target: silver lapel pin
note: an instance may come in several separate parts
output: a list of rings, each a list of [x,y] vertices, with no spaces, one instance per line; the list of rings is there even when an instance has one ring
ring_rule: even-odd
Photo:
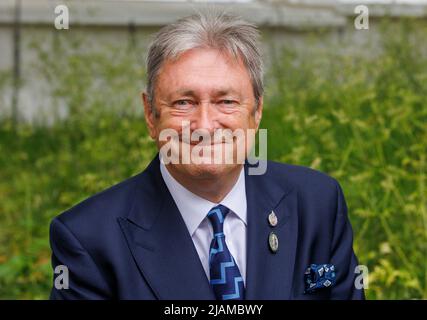
[[[275,227],[277,225],[278,221],[276,214],[275,215],[274,211],[271,211],[271,212],[268,217],[268,220],[271,227]]]
[[[274,253],[275,253],[279,250],[278,249],[279,244],[277,235],[273,232],[270,232],[268,242],[269,240],[269,244],[270,250]]]

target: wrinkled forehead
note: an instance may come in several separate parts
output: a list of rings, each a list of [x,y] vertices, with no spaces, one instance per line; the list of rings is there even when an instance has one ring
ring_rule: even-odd
[[[183,93],[197,90],[197,88],[203,88],[216,91],[216,93],[223,93],[243,90],[245,86],[251,86],[249,73],[240,56],[235,56],[227,51],[207,48],[196,48],[184,52],[175,58],[165,60],[159,71],[156,88],[164,92],[174,91]]]

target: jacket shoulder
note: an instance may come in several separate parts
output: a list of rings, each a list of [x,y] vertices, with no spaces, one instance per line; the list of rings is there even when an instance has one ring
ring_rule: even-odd
[[[86,225],[99,225],[104,222],[111,220],[115,220],[125,212],[129,211],[133,202],[134,194],[136,187],[141,181],[143,173],[140,173],[136,175],[118,183],[96,194],[91,196],[75,205],[54,218],[69,226],[85,224]]]

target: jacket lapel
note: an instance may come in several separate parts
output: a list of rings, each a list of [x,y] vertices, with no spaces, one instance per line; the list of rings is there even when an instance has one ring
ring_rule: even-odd
[[[275,175],[270,172],[259,176],[249,176],[245,167],[248,208],[247,261],[246,292],[246,299],[250,300],[257,299],[290,299],[298,233],[297,196],[296,190]],[[268,240],[270,232],[274,232],[278,238],[279,244],[277,252],[273,253],[270,249]],[[279,220],[277,226],[271,227],[268,221],[268,216],[273,210]]]
[[[186,299],[214,300],[215,297],[186,226],[161,176],[158,157],[156,157],[141,175],[135,195],[133,207],[127,216],[119,218],[119,222],[135,261],[142,275],[153,291],[158,299]],[[298,233],[297,196],[296,190],[269,171],[264,175],[256,176],[248,176],[248,165],[245,165],[245,174],[248,216],[247,245],[246,299],[290,299]],[[279,239],[279,247],[276,253],[271,252],[268,242],[269,233],[274,231]],[[278,219],[278,225],[272,228],[268,222],[268,216],[273,209]]]
[[[132,209],[127,217],[119,218],[119,223],[123,231],[135,261],[141,273],[155,294],[158,299],[195,299],[208,300],[215,298],[187,228],[161,176],[158,157],[156,157],[142,175],[141,180],[136,191],[134,203]]]

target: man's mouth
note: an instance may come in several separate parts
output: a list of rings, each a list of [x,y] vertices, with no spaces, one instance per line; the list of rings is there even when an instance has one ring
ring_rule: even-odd
[[[218,145],[230,143],[230,142],[225,141],[221,141],[209,142],[203,140],[199,141],[190,141],[179,139],[180,143],[183,143],[188,144],[192,146],[216,146]]]

